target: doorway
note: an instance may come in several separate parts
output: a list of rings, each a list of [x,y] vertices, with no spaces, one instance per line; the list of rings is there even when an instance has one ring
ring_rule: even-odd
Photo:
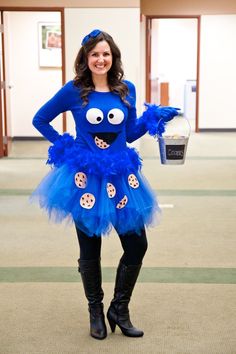
[[[198,101],[199,49],[199,17],[153,17],[147,19],[147,51],[146,55],[147,59],[146,85],[147,101],[165,106],[168,105],[181,108],[181,113],[189,120],[193,131],[198,131]]]
[[[1,38],[2,40],[2,55],[1,98],[0,141],[0,156],[8,156],[10,152],[12,139],[40,139],[39,135],[32,125],[32,118],[39,107],[65,83],[64,22],[64,9],[60,8],[47,9],[43,8],[0,8],[3,27]],[[57,42],[57,47],[51,45],[51,41],[45,48],[42,38],[47,38],[47,31],[51,33],[60,35],[61,42]],[[65,117],[63,114],[62,119],[55,122],[56,128],[59,132],[65,131]]]

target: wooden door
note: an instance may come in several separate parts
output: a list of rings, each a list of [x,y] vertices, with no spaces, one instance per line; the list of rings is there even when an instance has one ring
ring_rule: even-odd
[[[10,149],[11,144],[10,131],[9,116],[7,115],[6,104],[6,89],[5,72],[5,68],[4,45],[4,21],[3,12],[4,11],[0,12],[0,157],[7,156],[8,156]]]
[[[0,32],[1,30],[0,39],[0,157],[3,157],[4,155],[4,142],[3,144],[4,138],[3,140],[4,133],[3,135],[4,127],[4,84],[2,76],[3,76],[2,61],[2,56],[3,58],[2,52],[3,54],[2,47],[2,23],[0,23]],[[1,21],[1,17],[0,15],[0,19]],[[0,14],[1,16],[1,12]]]

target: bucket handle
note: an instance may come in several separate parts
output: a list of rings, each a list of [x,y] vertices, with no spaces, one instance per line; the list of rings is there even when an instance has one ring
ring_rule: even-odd
[[[185,118],[183,119],[187,122],[188,126],[188,139],[190,136],[191,130],[191,126],[189,120],[185,117],[183,117],[183,114],[179,114],[173,118],[177,118],[180,117]],[[165,121],[164,120],[162,117],[158,122],[157,127],[157,132],[156,136],[155,136],[158,141],[158,137],[162,137],[162,134],[166,131],[164,130],[161,134],[161,135],[159,134],[158,133],[158,128],[160,124],[161,121]],[[167,123],[168,125],[168,122],[164,122],[163,126],[164,128]]]

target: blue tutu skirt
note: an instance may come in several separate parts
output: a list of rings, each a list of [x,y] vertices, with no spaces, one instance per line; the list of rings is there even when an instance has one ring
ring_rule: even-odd
[[[120,235],[130,232],[140,233],[143,227],[154,225],[160,211],[156,198],[147,181],[141,173],[141,161],[135,149],[127,147],[116,153],[108,153],[105,149],[98,153],[81,148],[69,134],[64,134],[54,145],[49,148],[49,158],[47,163],[52,165],[52,169],[44,178],[31,196],[31,200],[39,200],[40,207],[46,209],[50,218],[57,222],[65,220],[74,222],[77,226],[89,236],[99,236],[109,234],[113,226]]]

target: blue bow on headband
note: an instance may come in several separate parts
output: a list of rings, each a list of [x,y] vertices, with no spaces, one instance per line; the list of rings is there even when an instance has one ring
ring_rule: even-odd
[[[82,46],[87,43],[90,39],[90,38],[94,38],[98,36],[101,32],[101,30],[97,29],[94,30],[84,37],[81,44]]]

